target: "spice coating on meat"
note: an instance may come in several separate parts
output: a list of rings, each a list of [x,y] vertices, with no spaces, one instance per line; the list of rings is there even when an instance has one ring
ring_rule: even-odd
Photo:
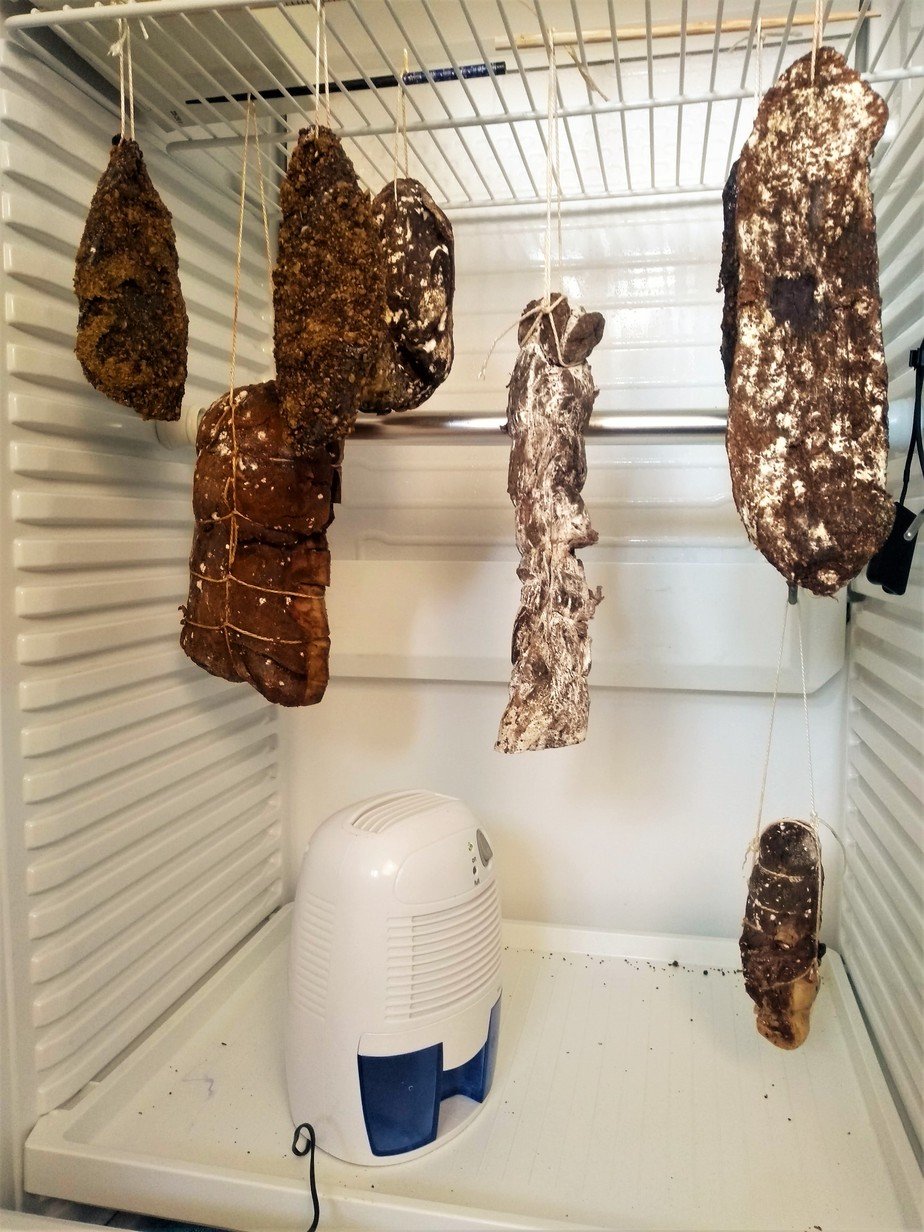
[[[731,377],[727,444],[735,502],[750,538],[787,580],[822,595],[832,595],[862,568],[889,534],[895,510],[885,488],[887,456],[887,374],[882,344],[875,225],[869,182],[869,158],[886,125],[885,102],[831,48],[820,48],[813,84],[810,55],[795,62],[762,100],[751,136],[742,151],[737,176],[737,333]]]
[[[384,267],[381,246],[368,195],[360,188],[355,171],[338,138],[326,127],[302,129],[280,187],[281,219],[277,262],[274,272],[274,350],[280,403],[298,453],[307,453],[349,434],[385,341]]]
[[[187,373],[188,319],[178,276],[178,257],[171,215],[152,184],[138,143],[115,137],[108,166],[97,185],[77,251],[74,284],[79,306],[75,352],[89,382],[100,392],[121,405],[131,407],[145,419],[174,420],[179,418]]]
[[[815,831],[803,821],[783,820],[766,827],[761,834],[757,858],[752,869],[740,947],[746,991],[754,1002],[758,1032],[781,1049],[795,1049],[808,1035],[810,1011],[818,990],[821,950],[817,936],[823,880],[820,849]]]
[[[381,352],[377,369],[364,395],[360,410],[380,414],[414,408],[428,399],[448,375],[454,356],[452,311],[455,279],[453,230],[450,221],[421,184],[414,179],[401,178],[384,186],[372,202],[383,251],[385,274],[387,341]]]
[[[576,549],[597,541],[581,496],[586,474],[584,436],[597,392],[587,357],[603,335],[603,316],[572,309],[563,297],[552,297],[560,302],[536,324],[537,300],[528,305],[519,329],[520,350],[509,385],[507,430],[512,441],[507,488],[515,509],[521,599],[513,634],[510,697],[501,722],[496,749],[509,753],[568,746],[586,738],[589,707],[587,677],[591,664],[589,622],[603,593],[588,588]]]

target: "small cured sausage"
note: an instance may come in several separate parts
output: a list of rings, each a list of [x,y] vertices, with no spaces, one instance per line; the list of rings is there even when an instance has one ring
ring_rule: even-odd
[[[183,612],[181,644],[187,655],[212,674],[231,681],[246,681],[270,701],[289,706],[314,704],[322,699],[328,680],[329,634],[324,592],[330,581],[330,558],[326,536],[338,490],[339,444],[306,456],[295,456],[288,430],[280,414],[274,382],[236,389],[232,405],[226,393],[204,414],[198,433],[193,502],[196,524],[191,555],[189,599]]]
[[[823,881],[820,847],[814,829],[803,821],[781,820],[766,827],[760,837],[758,853],[750,875],[746,910],[740,944],[746,990],[754,1002],[758,1033],[780,1048],[796,1049],[808,1035],[811,1011],[819,986],[819,964],[824,948],[817,939]]]
[[[74,282],[79,308],[75,353],[91,386],[114,401],[132,408],[145,419],[174,420],[179,419],[187,372],[188,319],[178,276],[178,257],[171,215],[152,184],[137,142],[115,137],[108,166],[97,184],[77,253]]]
[[[381,246],[368,195],[360,188],[354,168],[336,136],[325,126],[302,129],[280,186],[281,219],[277,263],[274,272],[274,348],[279,398],[297,453],[309,453],[349,434],[385,341],[384,267]]]
[[[507,490],[515,509],[521,599],[513,634],[510,697],[501,722],[496,748],[507,753],[568,746],[585,740],[589,708],[587,677],[590,667],[589,621],[602,597],[601,590],[589,590],[576,549],[597,542],[581,494],[587,473],[584,436],[597,392],[587,358],[603,335],[603,316],[572,308],[563,297],[535,323],[540,301],[529,303],[519,327],[520,350],[509,385],[507,429],[512,441]]]
[[[426,401],[448,375],[453,359],[454,238],[451,223],[423,186],[417,180],[401,178],[385,186],[372,201],[383,252],[385,272],[387,341],[382,349],[377,370],[363,398],[361,411],[380,414],[411,409]]]
[[[885,102],[830,48],[819,49],[814,83],[809,55],[795,62],[764,97],[738,165],[736,220],[738,280],[727,442],[734,498],[749,537],[786,580],[824,596],[834,594],[862,568],[889,534],[895,510],[885,488],[887,457],[887,374],[881,335],[875,221],[869,185],[869,160],[888,119]]]

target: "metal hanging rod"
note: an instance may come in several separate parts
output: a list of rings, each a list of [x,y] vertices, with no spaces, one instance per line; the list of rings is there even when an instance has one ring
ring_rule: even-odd
[[[507,416],[437,412],[383,417],[359,416],[350,441],[398,444],[509,445],[509,439],[504,431]],[[641,414],[605,413],[592,416],[585,435],[592,443],[615,443],[619,441],[665,438],[681,443],[692,441],[718,441],[724,438],[727,421],[726,412],[717,411],[706,413]],[[169,449],[193,446],[202,410],[185,410],[180,420],[173,422],[158,422],[155,426],[158,441]]]
[[[708,22],[698,22],[645,26],[631,26],[616,28],[615,36],[620,42],[700,36],[730,33],[748,33],[752,26],[751,18],[727,20],[718,25]],[[615,33],[608,28],[583,31],[553,31],[551,41],[554,45],[567,47],[590,44],[611,43]],[[542,36],[521,34],[512,39],[500,36],[495,38],[495,50],[527,49],[541,49],[547,45]],[[793,27],[811,27],[815,17],[803,14],[791,17],[768,17],[762,19],[762,31],[787,30]],[[857,11],[831,12],[826,18],[826,24],[864,21],[881,16],[879,12],[867,12],[858,16]]]

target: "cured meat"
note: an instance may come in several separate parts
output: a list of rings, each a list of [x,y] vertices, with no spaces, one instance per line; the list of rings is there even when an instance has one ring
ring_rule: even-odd
[[[823,881],[820,847],[814,830],[805,822],[789,819],[767,825],[760,837],[758,853],[750,875],[748,897],[740,944],[746,991],[754,1002],[758,1033],[780,1048],[796,1049],[808,1035],[811,1011],[819,986],[819,963],[825,949],[817,937]]]
[[[722,339],[720,351],[724,372],[726,388],[730,389],[731,375],[738,333],[737,306],[739,271],[736,240],[738,161],[732,167],[722,195],[724,221],[721,263],[718,290],[724,293],[722,324]]]
[[[373,200],[373,209],[382,245],[385,275],[387,337],[374,378],[362,401],[361,411],[380,414],[410,409],[423,403],[447,377],[454,357],[452,309],[455,279],[453,233],[451,223],[423,186],[415,179],[401,178],[385,186]]]
[[[575,549],[595,543],[598,537],[589,520],[581,494],[586,477],[585,432],[597,392],[587,358],[603,335],[603,316],[571,308],[563,296],[535,325],[541,301],[528,304],[519,328],[520,350],[509,385],[507,430],[512,439],[507,488],[515,509],[521,600],[513,631],[510,699],[501,720],[496,748],[507,753],[568,746],[585,740],[588,722],[590,651],[589,623],[603,592],[589,589]]]
[[[191,554],[189,599],[183,611],[181,645],[188,656],[212,674],[233,681],[246,681],[270,701],[289,706],[314,704],[322,699],[328,680],[329,633],[324,592],[330,581],[330,558],[325,531],[333,517],[332,505],[338,494],[340,446],[335,444],[308,456],[295,456],[288,431],[279,410],[275,384],[270,382],[235,390],[233,410],[226,393],[205,413],[198,431],[193,500],[196,523]]]
[[[75,352],[88,381],[100,392],[121,405],[131,407],[145,419],[174,420],[179,417],[187,373],[188,318],[178,276],[178,257],[171,215],[152,184],[138,143],[116,136],[113,141],[108,167],[98,182],[77,252],[74,285],[79,307]]]
[[[360,187],[352,165],[336,136],[328,128],[312,126],[301,131],[280,187],[281,220],[277,264],[274,271],[274,348],[280,405],[291,430],[296,453],[303,454],[350,434],[365,390],[376,369],[385,338],[384,261],[368,195]]]
[[[793,64],[762,100],[751,136],[742,151],[737,174],[737,333],[731,377],[727,445],[735,503],[751,539],[786,580],[822,595],[832,595],[862,568],[889,534],[894,510],[885,489],[887,454],[887,375],[881,336],[875,221],[869,186],[869,158],[886,125],[887,106],[832,48],[820,48],[813,85],[809,54]]]

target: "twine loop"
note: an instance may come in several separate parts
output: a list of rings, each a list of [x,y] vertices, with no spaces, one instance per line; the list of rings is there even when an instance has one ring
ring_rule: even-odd
[[[132,53],[131,48],[131,24],[127,19],[120,17],[117,21],[118,36],[108,49],[108,56],[119,58],[120,115],[120,138],[123,142],[126,138],[126,114],[128,118],[128,132],[131,140],[135,141],[135,118]],[[138,20],[143,37],[147,40],[149,36],[143,20]],[[113,4],[124,3],[127,0],[111,0]]]

